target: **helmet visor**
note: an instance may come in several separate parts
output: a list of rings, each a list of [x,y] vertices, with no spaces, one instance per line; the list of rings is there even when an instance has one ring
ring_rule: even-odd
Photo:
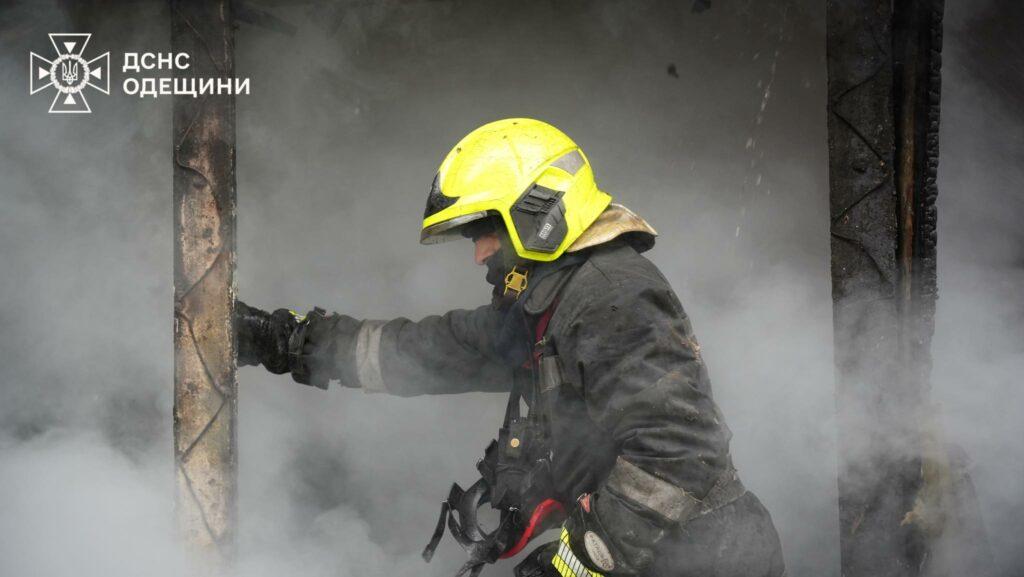
[[[461,228],[468,224],[490,216],[489,211],[479,211],[455,217],[450,219],[427,227],[422,230],[420,240],[421,244],[435,244],[463,237]]]

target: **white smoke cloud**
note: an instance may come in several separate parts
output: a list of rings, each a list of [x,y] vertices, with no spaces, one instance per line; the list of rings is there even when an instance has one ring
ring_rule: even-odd
[[[393,2],[365,5],[265,4],[299,29],[293,38],[242,25],[237,36],[237,74],[252,77],[252,95],[238,98],[239,286],[243,300],[262,308],[322,306],[362,317],[420,316],[487,301],[488,290],[462,243],[421,248],[417,243],[422,201],[437,164],[450,145],[479,123],[505,116],[536,116],[565,128],[588,152],[602,187],[652,221],[662,236],[650,257],[664,270],[694,321],[718,400],[734,433],[733,452],[745,483],[764,500],[779,527],[791,575],[839,575],[825,127],[824,8],[811,1],[780,10],[781,2],[718,4],[696,16],[686,3],[662,2],[639,12],[630,4]],[[166,8],[156,1],[84,16],[71,4],[5,7],[0,18],[0,264],[0,575],[180,575],[190,570],[173,535],[173,473],[171,443],[171,184],[169,100],[97,99],[90,118],[46,117],[46,103],[24,92],[27,52],[47,48],[45,33],[84,26],[115,53],[167,50]],[[252,368],[240,369],[240,543],[237,573],[244,575],[449,575],[463,560],[462,550],[446,539],[430,566],[418,558],[451,481],[472,482],[475,462],[500,421],[504,400],[495,395],[401,399],[344,390],[317,391]],[[972,454],[982,504],[992,527],[1015,536],[1021,527],[1020,443],[1020,300],[1021,262],[1010,193],[1019,175],[971,125],[974,110],[996,99],[954,64],[946,78],[940,217],[940,290],[933,379],[951,437]],[[993,539],[1003,563],[1020,559],[1009,536]],[[1007,108],[998,115],[1009,131],[1021,121]],[[979,252],[1002,255],[996,261],[972,258]]]

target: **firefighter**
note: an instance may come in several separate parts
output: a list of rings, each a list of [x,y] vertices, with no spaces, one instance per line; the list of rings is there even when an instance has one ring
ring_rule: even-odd
[[[269,313],[238,303],[236,312],[239,364],[261,364],[275,374],[290,373],[297,382],[327,389],[328,382],[401,396],[482,391],[525,391],[516,384],[525,372],[536,375],[540,344],[555,359],[556,375],[547,380],[544,406],[531,407],[531,412],[543,410],[551,494],[565,510],[558,540],[535,549],[515,570],[520,576],[777,576],[785,574],[780,543],[767,509],[741,484],[729,454],[730,431],[714,401],[707,370],[688,317],[663,274],[642,253],[653,246],[656,234],[651,225],[598,189],[592,168],[581,148],[557,128],[536,120],[520,118],[496,121],[476,129],[456,144],[441,164],[428,194],[420,240],[426,244],[461,237],[474,241],[476,262],[485,266],[493,292],[490,304],[421,319],[363,320],[315,309],[303,317],[282,309]],[[521,439],[506,434],[498,453],[518,448]]]

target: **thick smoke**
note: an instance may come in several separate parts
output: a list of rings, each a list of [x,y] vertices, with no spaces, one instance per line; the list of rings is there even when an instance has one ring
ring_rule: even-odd
[[[1024,373],[1024,200],[1021,190],[1024,173],[1024,47],[1018,31],[1024,19],[1024,4],[1005,0],[985,2],[958,2],[950,4],[947,15],[940,166],[939,281],[940,296],[933,349],[934,358],[933,381],[935,399],[940,403],[948,437],[963,447],[973,463],[971,469],[997,563],[1006,575],[1020,574],[1024,565],[1024,550],[1020,548],[1024,507],[1024,430],[1020,416],[1024,413],[1024,393],[1021,386]]]
[[[294,37],[242,24],[237,37],[237,74],[252,77],[252,94],[238,99],[239,290],[244,301],[263,308],[321,306],[368,318],[415,317],[485,302],[489,292],[464,243],[426,247],[417,244],[422,202],[439,160],[456,139],[483,122],[507,116],[533,116],[559,125],[585,147],[603,188],[650,220],[662,235],[651,256],[672,282],[695,323],[719,402],[734,433],[733,452],[745,483],[762,498],[777,522],[792,575],[839,575],[825,124],[824,6],[819,2],[722,2],[698,14],[679,2],[394,2],[254,2],[297,27]],[[47,32],[93,31],[92,52],[166,51],[169,34],[165,4],[153,0],[121,8],[105,3],[11,4],[0,11],[0,265],[0,574],[117,575],[188,573],[187,562],[172,536],[170,100],[91,97],[94,113],[84,117],[47,116],[48,98],[26,94],[28,51],[48,52]],[[401,399],[333,389],[324,393],[249,367],[240,371],[240,575],[449,575],[464,553],[448,539],[429,566],[418,557],[451,481],[472,482],[475,462],[496,430],[505,402],[497,395]],[[933,381],[950,438],[967,448],[999,560],[1007,570],[1024,564],[1013,538],[1024,528],[1019,376],[1024,369],[1022,283],[1020,97],[978,71],[995,58],[973,61],[972,31],[996,17],[950,1],[940,177],[940,292]]]

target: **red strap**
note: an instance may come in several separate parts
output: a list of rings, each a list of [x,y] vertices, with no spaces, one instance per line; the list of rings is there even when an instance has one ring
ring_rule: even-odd
[[[502,559],[513,557],[523,549],[535,535],[544,532],[548,527],[543,524],[553,515],[559,515],[564,519],[565,513],[564,507],[560,502],[549,498],[541,502],[533,511],[528,524],[522,533],[518,541],[508,550],[498,557]],[[543,339],[550,321],[558,304],[557,298],[545,311],[538,320],[536,326],[536,343]],[[533,363],[539,361],[540,351],[534,351]],[[528,360],[526,367],[530,366]],[[562,519],[556,519],[556,523]]]
[[[546,499],[537,506],[532,513],[528,524],[519,539],[513,547],[504,553],[500,555],[501,559],[509,558],[517,554],[525,547],[535,534],[541,533],[548,528],[541,525],[553,514],[559,514],[564,517],[565,511],[563,505],[554,499]]]
[[[535,342],[541,341],[544,337],[548,326],[558,304],[558,300],[556,299],[544,312],[539,318],[535,326]],[[539,362],[540,350],[534,350],[531,359],[523,362],[522,368],[527,369],[535,365]]]
[[[544,312],[536,324],[536,337],[535,341],[538,342],[543,339],[550,321],[558,304],[557,298]]]

